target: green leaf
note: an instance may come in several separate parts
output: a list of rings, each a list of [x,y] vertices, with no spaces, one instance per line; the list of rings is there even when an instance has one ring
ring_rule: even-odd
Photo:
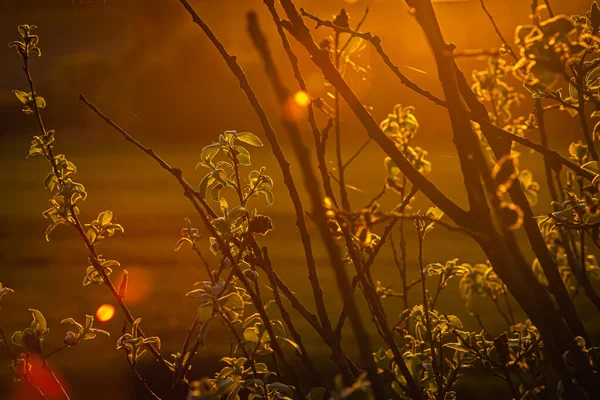
[[[23,347],[23,332],[21,331],[15,331],[11,338],[12,343],[17,346],[22,347]]]
[[[16,96],[17,98],[22,104],[27,105],[30,100],[30,94],[22,91],[17,90],[13,90],[13,92]]]
[[[101,212],[98,217],[98,222],[99,222],[101,226],[105,226],[109,224],[112,221],[113,215],[112,211],[108,210]]]
[[[79,329],[83,330],[83,326],[77,322],[71,317],[67,318],[66,318],[60,321],[60,324],[69,323],[76,326]]]
[[[233,208],[227,213],[227,218],[229,222],[233,223],[237,221],[237,220],[245,215],[246,215],[246,211],[245,207],[237,206]]]
[[[39,58],[42,54],[41,49],[38,47],[31,47],[29,51],[30,55],[33,54],[37,55]]]
[[[446,316],[448,320],[455,328],[459,328],[459,329],[463,328],[463,324],[462,323],[458,317],[454,315],[448,315]]]
[[[224,215],[227,215],[229,208],[228,203],[225,198],[221,197],[219,200],[219,202],[220,208]]]
[[[215,156],[217,155],[220,150],[220,145],[218,142],[217,145],[213,144],[205,147],[202,150],[201,155],[200,157],[203,162],[210,163]]]
[[[30,26],[26,24],[22,25],[20,25],[18,26],[18,30],[21,36],[24,38],[27,36],[28,36],[30,30]]]
[[[460,343],[447,343],[443,345],[443,347],[452,349],[456,351],[463,352],[468,352],[468,350],[465,346]]]
[[[204,322],[209,320],[213,315],[213,305],[211,302],[207,302],[198,307],[198,313],[199,321]]]
[[[30,309],[28,310],[32,313],[33,319],[31,326],[32,329],[39,333],[42,333],[47,330],[47,323],[45,318],[41,312],[35,309]]]
[[[579,94],[576,83],[574,78],[572,78],[569,82],[569,92],[570,96],[574,99],[578,99],[579,95]]]
[[[9,293],[13,293],[14,291],[14,290],[8,287],[3,287],[1,283],[0,284],[0,299],[1,301],[2,297]]]
[[[581,167],[590,171],[598,175],[600,174],[600,162],[596,161],[591,161],[582,165]]]
[[[240,141],[256,147],[261,147],[263,146],[263,142],[255,135],[249,132],[240,132],[236,137],[236,139]]]
[[[593,140],[600,140],[600,122],[599,122],[597,123],[596,123],[593,129],[593,136],[592,134]],[[593,118],[593,115],[592,116]]]
[[[56,186],[58,182],[58,180],[54,172],[55,171],[50,171],[44,180],[44,185],[47,190],[52,191],[53,191]]]
[[[427,212],[426,215],[433,220],[439,220],[443,217],[444,213],[442,210],[437,207],[430,207]]]
[[[199,189],[198,190],[202,198],[206,199],[206,191],[209,183],[212,177],[212,171],[204,176],[199,185]]]
[[[312,389],[311,390],[307,396],[307,400],[324,400],[324,397],[326,393],[326,389],[322,387],[316,387]]]
[[[240,294],[234,292],[229,294],[218,299],[218,301],[222,308],[227,310],[231,312],[231,317],[236,321],[239,315],[243,314],[244,308],[244,302]]]
[[[243,336],[244,340],[254,343],[258,343],[259,341],[259,332],[257,327],[256,326],[253,326],[246,328],[243,333]]]
[[[40,96],[37,96],[36,99],[36,104],[39,109],[42,109],[46,107],[46,102],[44,98]]]
[[[250,156],[250,152],[249,154],[248,150],[241,146],[237,145],[233,148],[235,149],[237,153],[236,157],[238,161],[241,166],[247,166],[251,165]]]
[[[200,328],[199,333],[200,340],[199,342],[203,349],[204,347],[205,349],[206,338],[209,331],[209,329],[213,320],[214,320],[215,316],[211,316],[203,322]]]
[[[221,184],[217,184],[211,189],[210,194],[212,200],[216,202],[218,202],[220,198],[220,192],[223,187],[223,185]]]
[[[49,237],[51,233],[54,229],[60,225],[65,224],[67,224],[62,220],[58,220],[60,221],[54,222],[48,226],[45,232],[45,237],[46,241],[50,241]]]
[[[302,354],[302,351],[299,345],[293,341],[289,339],[284,337],[278,336],[277,339],[289,344],[295,348],[297,350],[298,354]]]

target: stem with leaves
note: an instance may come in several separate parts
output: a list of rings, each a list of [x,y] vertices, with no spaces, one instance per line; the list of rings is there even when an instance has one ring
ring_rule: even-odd
[[[355,302],[350,293],[351,289],[349,280],[339,253],[339,250],[330,233],[318,184],[311,166],[309,151],[303,142],[302,137],[296,124],[293,120],[284,117],[283,123],[288,132],[305,180],[305,187],[309,193],[313,208],[312,216],[317,226],[328,253],[342,297],[348,299],[348,314],[355,332],[357,343],[359,347],[362,365],[366,370],[374,392],[377,398],[384,398],[385,390],[379,377],[372,355],[372,351],[369,337]],[[290,98],[288,90],[284,86],[280,79],[265,38],[258,25],[256,13],[249,13],[248,18],[248,30],[255,46],[263,61],[267,75],[283,111],[286,103]]]
[[[104,283],[109,289],[130,323],[135,320],[125,303],[120,297],[113,284],[100,262],[93,243],[89,239],[77,215],[76,208],[69,199],[67,199],[69,211],[70,222],[77,230],[90,254],[90,261],[94,267],[101,276]],[[31,108],[36,119],[41,133],[44,138],[47,138],[51,133],[46,130],[41,114],[37,95],[35,89],[35,85],[31,73],[29,63],[30,56],[28,51],[20,51],[23,61],[23,67],[31,92]],[[55,177],[59,185],[64,185],[63,177],[59,169],[51,146],[47,145],[44,149],[46,158],[51,165]],[[170,373],[167,363],[156,348],[150,342],[146,346],[163,367]],[[140,330],[140,336],[145,336]]]

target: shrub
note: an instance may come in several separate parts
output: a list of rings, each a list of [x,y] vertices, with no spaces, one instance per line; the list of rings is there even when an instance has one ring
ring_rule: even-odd
[[[586,16],[554,15],[549,3],[532,2],[533,24],[517,27],[512,45],[499,33],[499,50],[462,53],[444,41],[430,0],[406,0],[433,50],[445,101],[411,82],[389,58],[379,37],[359,31],[363,19],[354,30],[344,9],[331,21],[323,20],[285,0],[280,2],[287,19],[281,19],[273,0],[265,0],[294,71],[299,91],[291,93],[282,81],[255,13],[248,13],[248,32],[265,67],[266,76],[276,95],[309,201],[304,203],[277,135],[239,64],[186,0],[179,0],[218,50],[256,112],[282,173],[295,213],[316,310],[299,300],[290,286],[280,278],[260,237],[272,231],[273,221],[256,208],[274,203],[273,181],[264,167],[253,168],[252,149],[263,146],[263,140],[253,133],[228,130],[202,149],[198,167],[207,170],[197,189],[184,179],[183,172],[135,139],[81,95],[81,101],[129,142],[153,159],[180,184],[209,235],[208,242],[188,219],[175,250],[189,247],[206,267],[207,280],[196,283],[186,296],[198,303],[198,311],[178,353],[166,358],[161,352],[161,339],[142,332],[142,319],[133,315],[126,303],[128,273],[123,269],[119,285],[111,279],[121,264],[98,254],[97,243],[125,230],[107,209],[89,223],[82,222],[81,205],[88,195],[83,185],[73,180],[78,168],[64,155],[55,153],[57,133],[45,127],[42,114],[47,102],[36,93],[29,62],[41,53],[34,26],[19,25],[20,40],[10,43],[21,58],[29,89],[13,93],[40,127],[28,155],[45,157],[51,170],[42,182],[51,195],[46,240],[61,224],[73,227],[90,254],[82,285],[105,285],[118,303],[128,326],[115,345],[126,354],[128,363],[155,398],[227,399],[349,398],[456,399],[456,384],[470,368],[486,369],[505,382],[513,398],[599,398],[600,390],[598,354],[572,302],[581,290],[600,312],[600,300],[593,286],[600,268],[588,245],[599,247],[598,196],[599,157],[594,147],[600,124],[590,127],[588,119],[600,117],[585,104],[599,105],[600,59],[594,57],[599,49],[600,10],[595,2]],[[370,76],[360,54],[371,45],[394,74],[409,88],[448,110],[470,210],[462,209],[426,177],[432,168],[425,150],[412,143],[419,128],[415,107],[398,104],[380,124],[376,122],[348,82]],[[9,341],[0,327],[4,349],[11,355],[14,378],[45,399],[48,395],[39,384],[40,374],[50,375],[62,398],[69,397],[47,362],[51,355],[107,332],[93,327],[94,317],[88,316],[83,324],[70,317],[61,322],[71,324],[62,347],[48,352],[43,349],[48,323],[40,311],[31,308],[32,325],[14,333]],[[372,141],[386,153],[384,189],[363,206],[351,205],[345,170]],[[473,265],[456,259],[424,265],[423,256],[427,234],[433,229],[450,229],[473,239],[489,258]],[[193,376],[193,362],[213,324],[222,322],[236,342],[230,355],[221,359],[222,369],[209,377]],[[314,224],[329,257],[344,308],[336,319],[326,305],[307,224]],[[583,140],[570,145],[568,158],[549,148],[545,114],[556,108],[578,118]],[[303,318],[329,350],[339,375],[333,383],[324,381],[298,329],[296,318]],[[346,161],[341,152],[340,99],[344,100],[368,133],[368,141]],[[520,149],[530,149],[544,155],[546,185],[553,201],[545,214],[537,217],[532,210],[541,188],[529,170],[519,168]],[[329,100],[310,97],[288,34],[307,51],[328,82]],[[457,285],[468,312],[478,323],[482,331],[469,331],[458,317],[435,308],[448,285]],[[392,247],[402,292],[374,278],[372,267],[386,242]],[[493,337],[472,305],[485,297],[492,301],[507,330]],[[137,369],[139,359],[152,355],[169,375],[167,385],[146,381]],[[475,53],[490,56],[469,84],[454,58]],[[364,297],[383,347],[375,349],[355,300],[356,291]],[[406,236],[416,236],[419,280],[408,282]],[[318,170],[312,167],[311,151],[299,131],[305,112],[313,135]],[[334,131],[337,175],[329,171],[325,158],[330,130]],[[333,31],[331,38],[317,45],[306,19]],[[532,263],[525,258],[514,235],[522,229],[536,257]],[[386,298],[401,297],[405,308],[397,319],[386,312]],[[419,192],[434,204],[425,213],[412,211],[410,203]],[[530,95],[536,107],[530,115],[516,115],[515,105]],[[347,319],[356,337],[352,344],[342,343],[341,333]],[[388,192],[398,197],[398,204],[387,211],[378,202]],[[529,318],[520,322],[512,311],[511,296]],[[208,249],[221,260],[212,270],[202,253]],[[420,289],[420,303],[411,304],[407,293]],[[527,138],[530,130],[539,130],[541,144]],[[557,381],[543,374],[548,365],[555,369]],[[348,356],[348,346],[357,347],[358,361]],[[435,290],[427,290],[427,279],[437,279]],[[0,285],[0,299],[13,290]],[[318,112],[329,122],[323,128],[318,122]],[[286,348],[294,353],[301,365],[295,365]],[[481,4],[495,28],[495,22],[482,0]],[[516,77],[525,90],[513,86]],[[399,233],[398,249],[392,231]],[[227,190],[235,201],[224,199]]]

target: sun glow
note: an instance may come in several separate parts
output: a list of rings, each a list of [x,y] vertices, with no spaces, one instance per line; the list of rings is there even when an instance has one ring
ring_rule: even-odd
[[[115,314],[115,307],[109,304],[102,304],[98,309],[96,313],[96,317],[98,321],[102,322],[106,322],[112,319]]]
[[[304,91],[300,90],[300,91],[296,92],[294,96],[294,100],[296,104],[302,107],[306,107],[310,103],[311,99],[308,93]]]

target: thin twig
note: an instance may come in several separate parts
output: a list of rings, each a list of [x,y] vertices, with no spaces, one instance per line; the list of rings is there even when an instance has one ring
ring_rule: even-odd
[[[45,355],[44,356],[45,359],[47,359],[58,353],[67,348],[71,346],[65,344],[61,346],[52,351]]]
[[[182,171],[177,168],[173,168],[165,161],[155,153],[153,149],[147,148],[125,131],[99,110],[82,95],[80,95],[80,99],[109,125],[119,132],[124,138],[149,155],[156,161],[175,178],[184,190],[184,194],[190,201],[201,218],[205,226],[211,235],[215,240],[224,257],[229,259],[232,265],[232,270],[245,288],[257,310],[268,334],[271,339],[271,344],[275,352],[285,365],[297,388],[300,392],[301,389],[296,376],[288,363],[277,339],[270,320],[264,308],[262,301],[252,288],[252,285],[242,271],[236,259],[232,253],[229,244],[226,243],[213,225],[207,214],[211,209],[201,207],[200,204],[204,199],[184,180]]]
[[[514,51],[501,32],[492,15],[487,8],[484,2],[484,0],[480,0],[481,7],[487,16],[491,23],[497,35],[502,42],[507,52],[512,56],[515,61],[519,61],[519,58]]]
[[[451,200],[438,189],[412,165],[412,163],[401,154],[394,143],[381,131],[379,125],[341,76],[339,72],[332,63],[326,50],[320,49],[316,43],[298,11],[290,0],[283,0],[282,4],[290,21],[284,24],[285,28],[304,46],[311,56],[313,61],[323,72],[327,80],[339,89],[340,94],[345,100],[366,129],[369,134],[387,154],[407,177],[429,198],[453,219],[468,224],[470,219],[468,213]]]
[[[305,145],[298,128],[293,120],[284,118],[283,123],[288,132],[305,179],[305,185],[310,196],[313,208],[312,214],[328,252],[342,297],[351,299],[347,302],[349,317],[354,329],[361,356],[362,365],[366,368],[375,395],[382,399],[385,395],[385,390],[378,375],[372,355],[372,351],[369,336],[365,328],[356,304],[349,294],[350,288],[349,280],[339,253],[339,250],[330,233],[318,184],[311,166],[309,151]],[[290,97],[289,93],[282,83],[272,59],[271,54],[265,39],[258,25],[256,13],[249,13],[248,18],[248,30],[255,46],[263,61],[267,75],[282,109]]]
[[[315,384],[318,386],[324,387],[323,383],[319,374],[303,343],[303,341],[300,334],[296,328],[290,315],[285,308],[277,283],[277,281],[273,273],[273,270],[269,256],[267,247],[262,247],[262,263],[268,275],[273,290],[274,298],[281,312],[282,317],[299,349],[298,355],[308,370]],[[255,248],[255,254],[260,254],[257,250]]]
[[[554,17],[554,13],[550,4],[550,1],[548,0],[544,0],[544,2],[548,10],[550,18],[552,18]]]
[[[300,9],[302,15],[316,22],[316,27],[325,26],[339,32],[347,33],[365,40],[373,45],[384,62],[400,80],[403,85],[426,97],[438,105],[445,106],[445,101],[437,97],[419,86],[404,75],[397,66],[393,64],[389,56],[383,50],[379,36],[373,35],[367,32],[363,33],[353,29],[339,26],[330,21],[323,20],[309,13],[303,8]]]
[[[342,166],[341,169],[343,170],[347,169],[350,164],[358,157],[371,142],[373,140],[369,137],[359,148]]]
[[[387,238],[391,233],[394,226],[401,218],[394,216],[394,217],[385,228],[378,243],[377,243],[365,264],[364,268],[368,271],[374,262],[381,249],[385,243]],[[418,190],[413,186],[410,192],[403,201],[396,209],[398,213],[402,213],[406,207],[410,204],[410,202]],[[339,336],[342,330],[347,316],[345,302],[344,300],[344,305],[336,326],[336,334]],[[359,277],[355,276],[352,281],[352,296],[354,292],[359,282]]]
[[[464,49],[462,50],[455,50],[453,54],[454,58],[459,58],[480,57],[497,57],[501,54],[499,49]]]
[[[388,55],[383,49],[380,38],[369,33],[361,33],[348,28],[339,27],[330,21],[323,20],[309,13],[302,9],[303,15],[317,22],[317,26],[325,26],[343,32],[349,33],[365,40],[372,44],[386,65],[400,80],[406,87],[428,99],[437,105],[447,107],[446,102],[420,87],[400,72],[398,66],[393,63]],[[532,149],[540,154],[547,155],[554,165],[562,165],[574,171],[577,175],[582,176],[589,180],[593,180],[596,175],[588,171],[583,169],[558,153],[549,149],[526,138],[515,135],[484,120],[475,118],[471,115],[471,119],[488,129],[493,136],[518,143],[524,146]],[[562,104],[563,106],[576,109],[576,107],[564,101],[547,92],[547,96],[554,99]]]
[[[245,94],[258,117],[283,175],[286,186],[293,204],[296,216],[296,224],[300,233],[311,284],[321,322],[326,326],[328,317],[325,306],[317,272],[309,234],[306,225],[303,206],[290,170],[290,166],[280,146],[275,132],[263,108],[257,98],[244,72],[237,61],[235,56],[231,56],[215,35],[190,4],[187,0],[179,0],[192,18],[193,22],[200,27],[218,51],[240,83],[240,87]]]
[[[308,104],[308,120],[312,130],[318,161],[318,166],[326,195],[336,203],[335,196],[331,185],[330,178],[325,159],[325,151],[327,132],[333,125],[333,120],[329,119],[328,124],[322,132],[319,129],[316,120],[312,103]],[[278,33],[282,41],[282,44],[290,62],[300,89],[306,92],[308,91],[307,85],[303,77],[299,67],[299,61],[292,49],[285,33],[280,23],[280,19],[273,0],[263,0],[269,10],[277,27]],[[327,311],[325,305],[322,288],[320,286],[318,276],[313,264],[309,264],[309,272],[312,291],[317,310],[321,324],[325,329],[331,329],[331,322]]]
[[[431,319],[429,311],[429,297],[426,284],[425,266],[423,260],[423,253],[424,231],[425,221],[419,219],[415,222],[418,238],[418,260],[421,279],[421,286],[423,306],[423,311],[425,319],[427,341],[430,347],[430,354],[432,362],[432,366],[435,380],[438,388],[443,389],[442,379],[443,379],[438,363],[435,352],[435,343],[433,335]],[[438,398],[443,399],[443,393],[438,393]]]
[[[135,374],[153,398],[157,400],[161,400],[161,399],[149,386],[145,378],[144,379],[133,365],[129,364]]]
[[[69,212],[72,223],[77,230],[90,253],[90,261],[94,267],[102,277],[104,283],[109,289],[132,324],[134,320],[128,308],[119,295],[106,272],[98,260],[98,256],[94,246],[88,238],[78,218],[74,205],[69,204]],[[26,52],[22,54],[24,64],[23,69],[26,75],[32,95],[32,99],[33,111],[38,123],[41,132],[43,136],[49,135],[44,125],[40,110],[37,101],[34,83],[29,66],[29,56]],[[58,168],[56,160],[51,147],[47,146],[47,159],[51,165],[55,176],[60,185],[63,183],[63,178]],[[167,364],[156,348],[150,342],[146,346],[164,368],[170,372]],[[144,336],[140,329],[140,336]]]

